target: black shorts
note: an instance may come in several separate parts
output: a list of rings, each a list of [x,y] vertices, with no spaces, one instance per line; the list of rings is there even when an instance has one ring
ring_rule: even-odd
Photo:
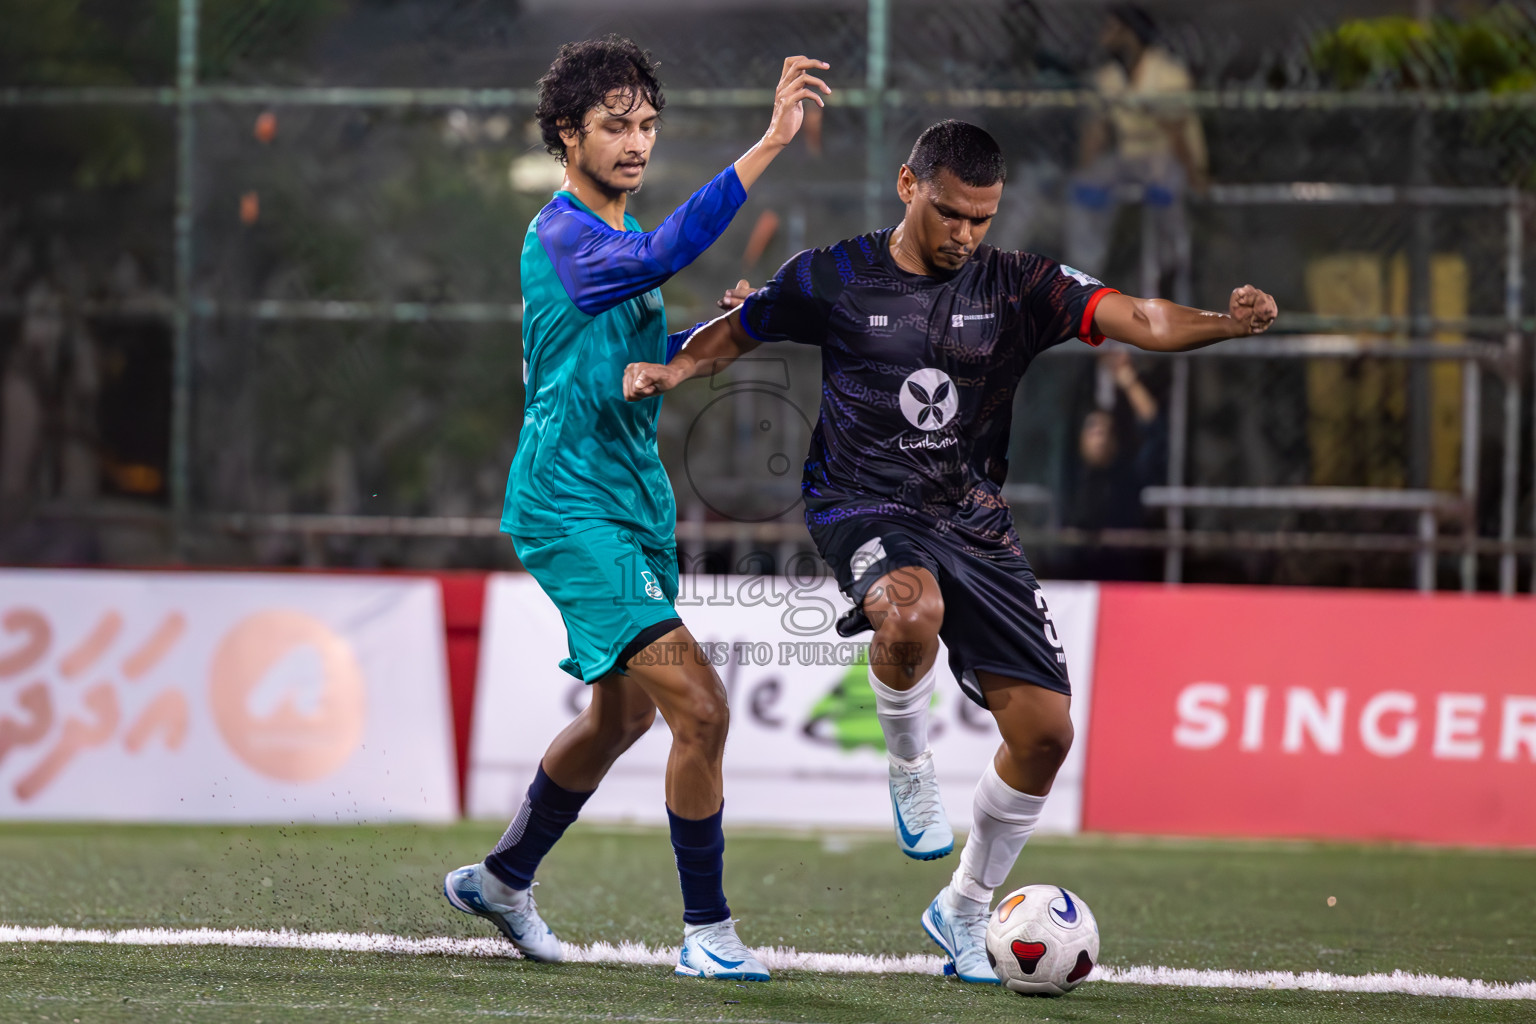
[[[885,574],[907,566],[925,568],[937,579],[945,609],[940,635],[949,651],[951,669],[966,695],[980,706],[987,707],[976,673],[987,671],[1071,695],[1065,653],[1036,578],[1023,554],[1000,547],[994,553],[969,546],[953,535],[924,528],[920,523],[887,516],[854,516],[831,524],[814,526],[811,533],[821,555],[833,569],[841,589],[856,606],[838,624],[838,631],[847,637],[871,628],[861,609],[866,592]]]

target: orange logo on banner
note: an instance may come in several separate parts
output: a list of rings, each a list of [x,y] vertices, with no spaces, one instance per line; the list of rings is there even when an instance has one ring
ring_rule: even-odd
[[[105,610],[78,641],[64,642],[50,673],[47,667],[60,627],[37,608],[13,608],[0,615],[0,684],[20,682],[11,707],[0,714],[0,767],[27,748],[36,747],[39,755],[12,786],[16,799],[29,802],[49,787],[81,753],[119,741],[129,755],[142,755],[155,744],[173,752],[181,749],[191,728],[191,710],[183,693],[174,687],[162,688],[141,705],[131,693],[150,684],[143,680],[184,638],[188,619],[179,611],[167,612],[147,634],[131,626],[122,611]],[[293,611],[274,610],[256,613],[237,623],[219,645],[210,668],[210,705],[220,735],[242,761],[263,775],[291,782],[311,781],[331,773],[349,758],[362,739],[365,692],[361,671],[348,644],[318,620]],[[116,657],[113,649],[130,640]]]
[[[245,764],[267,776],[293,782],[316,780],[335,770],[349,758],[362,738],[366,697],[361,671],[348,644],[318,620],[293,611],[273,610],[254,614],[236,625],[219,645],[210,667],[210,706],[220,734]]]

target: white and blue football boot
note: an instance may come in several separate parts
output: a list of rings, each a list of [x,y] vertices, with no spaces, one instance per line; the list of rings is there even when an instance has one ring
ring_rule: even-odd
[[[458,910],[484,918],[494,924],[527,959],[542,962],[559,962],[563,957],[562,944],[539,915],[530,891],[519,905],[499,903],[488,897],[486,890],[501,893],[506,891],[505,884],[488,875],[482,862],[458,868],[447,874],[444,881],[444,896]]]
[[[966,983],[1000,984],[989,960],[986,945],[986,931],[990,913],[987,907],[979,907],[971,901],[954,897],[950,886],[946,886],[933,900],[921,918],[922,926],[931,939],[950,957],[950,963],[945,965],[945,974],[953,973]]]
[[[687,925],[674,974],[678,975],[722,980],[767,982],[770,978],[768,971],[738,937],[733,920],[729,919],[706,925]]]
[[[915,760],[908,761],[889,754],[889,787],[898,846],[903,854],[913,859],[926,861],[944,857],[954,850],[954,834],[945,813],[930,750],[924,750]]]

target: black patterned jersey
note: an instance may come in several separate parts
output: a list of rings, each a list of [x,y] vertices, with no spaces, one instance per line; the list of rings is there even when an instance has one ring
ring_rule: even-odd
[[[1010,512],[1002,496],[1014,393],[1034,356],[1074,337],[1094,345],[1103,340],[1092,328],[1095,307],[1109,290],[1094,278],[1042,256],[981,246],[955,274],[939,278],[909,273],[899,268],[890,252],[891,228],[796,255],[742,305],[741,320],[749,335],[761,341],[795,341],[821,347],[823,371],[820,411],[805,465],[802,488],[811,529],[862,514],[910,516],[937,530],[956,533],[980,551],[1019,547]]]

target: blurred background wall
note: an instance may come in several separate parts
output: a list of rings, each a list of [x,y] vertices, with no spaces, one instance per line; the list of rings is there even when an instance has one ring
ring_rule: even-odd
[[[717,295],[742,276],[758,284],[793,252],[896,222],[895,171],[919,130],[943,116],[974,120],[999,137],[1011,174],[991,242],[1061,258],[1124,290],[1223,308],[1230,288],[1251,281],[1278,296],[1278,333],[1188,357],[1155,359],[1064,345],[1035,364],[1017,398],[1009,486],[1026,545],[1043,576],[1504,590],[1532,588],[1531,190],[1536,187],[1536,4],[1402,0],[1169,0],[1138,7],[1057,0],[672,0],[112,0],[0,0],[0,559],[7,563],[515,567],[495,525],[522,411],[518,256],[526,226],[560,179],[531,125],[535,83],[562,41],[614,31],[630,35],[660,58],[669,101],[655,159],[631,210],[649,227],[759,136],[782,57],[802,52],[828,60],[837,96],[769,172],[722,241],[663,289],[676,327],[710,316]],[[798,470],[817,405],[816,351],[779,345],[720,379],[667,397],[660,444],[678,494],[684,559],[708,571],[782,571],[811,546],[799,517]]]

